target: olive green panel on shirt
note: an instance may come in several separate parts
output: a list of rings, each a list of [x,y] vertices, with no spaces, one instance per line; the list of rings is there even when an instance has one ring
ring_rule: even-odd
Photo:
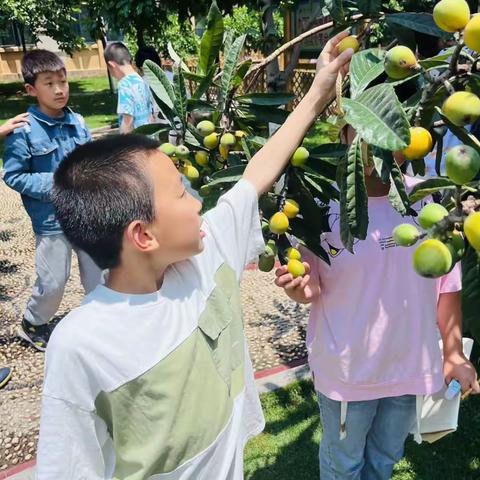
[[[215,277],[216,284],[199,319],[199,327],[172,352],[147,372],[111,392],[101,392],[96,399],[96,412],[106,423],[113,442],[116,455],[116,464],[113,478],[121,480],[142,480],[152,475],[172,471],[210,446],[226,426],[232,414],[233,399],[244,390],[244,338],[240,307],[240,295],[238,283],[234,271],[224,263],[217,271]]]

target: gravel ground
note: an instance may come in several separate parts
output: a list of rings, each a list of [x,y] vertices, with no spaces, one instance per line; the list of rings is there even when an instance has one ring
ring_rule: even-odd
[[[0,472],[34,457],[38,435],[41,387],[43,378],[43,354],[25,345],[16,338],[16,330],[29,296],[31,286],[35,280],[34,267],[34,240],[29,219],[24,211],[19,196],[0,182],[0,366],[7,365],[14,368],[14,377],[0,393]],[[242,295],[246,330],[249,341],[253,363],[256,371],[291,362],[305,356],[304,344],[307,309],[290,301],[273,284],[273,275],[251,270],[245,272],[242,284]],[[62,317],[72,308],[78,305],[83,293],[79,280],[78,268],[75,259],[72,266],[72,276],[67,286],[62,304],[58,313],[58,318]]]

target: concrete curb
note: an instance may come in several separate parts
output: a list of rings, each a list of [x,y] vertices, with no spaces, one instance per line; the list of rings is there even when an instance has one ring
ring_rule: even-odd
[[[4,472],[0,473],[0,480],[8,479],[11,480],[35,480],[35,472],[34,468],[37,461],[33,460],[14,467]]]
[[[296,381],[310,378],[310,371],[306,359],[299,360],[288,365],[281,365],[274,368],[261,371],[255,374],[255,381],[259,394],[271,392],[284,387]],[[22,464],[0,473],[0,480],[35,480],[35,460]]]
[[[304,362],[304,364],[289,368],[267,376],[256,378],[257,391],[261,394],[271,392],[284,387],[296,381],[302,380],[310,378],[310,372],[308,364]]]

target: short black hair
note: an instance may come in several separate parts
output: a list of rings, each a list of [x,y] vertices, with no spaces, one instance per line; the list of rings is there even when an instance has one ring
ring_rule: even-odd
[[[42,49],[38,49],[27,52],[23,57],[21,61],[21,65],[22,73],[25,83],[32,85],[34,85],[37,78],[40,73],[64,71],[66,74],[66,68],[64,63],[58,55],[50,51]]]
[[[126,65],[132,63],[132,57],[129,50],[124,43],[120,42],[111,42],[106,46],[104,53],[104,57],[106,62],[112,61],[120,65]]]
[[[140,48],[135,55],[135,63],[138,68],[143,68],[143,65],[146,60],[151,60],[156,64],[161,67],[161,60],[155,48],[150,46]]]
[[[112,135],[81,146],[68,155],[58,168],[54,176],[54,186],[52,192],[52,199],[58,219],[65,235],[72,244],[88,253],[99,267],[103,269],[113,268],[119,265],[124,231],[131,222],[136,220],[151,223],[155,217],[152,184],[145,175],[144,162],[159,146],[158,142],[146,136],[135,134]]]

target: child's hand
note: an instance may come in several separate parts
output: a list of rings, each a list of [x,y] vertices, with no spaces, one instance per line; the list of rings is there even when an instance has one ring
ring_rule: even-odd
[[[310,303],[316,295],[318,289],[318,285],[315,286],[311,285],[310,269],[310,265],[304,261],[305,271],[305,276],[295,278],[288,272],[286,264],[276,270],[275,275],[276,275],[275,284],[284,289],[286,293],[290,298],[298,303]]]
[[[335,92],[335,84],[339,72],[343,77],[347,74],[351,58],[354,52],[351,48],[339,55],[336,47],[341,40],[350,34],[346,31],[338,34],[328,41],[317,60],[316,75],[311,90],[316,96],[329,99],[333,97]]]
[[[22,113],[13,118],[10,119],[0,126],[0,138],[5,136],[9,134],[15,130],[15,129],[20,128],[24,126],[29,122],[28,117],[29,113]]]
[[[447,384],[453,379],[455,379],[459,382],[464,393],[470,390],[472,394],[480,394],[480,386],[477,379],[477,373],[474,366],[472,364],[462,353],[454,353],[444,357],[444,372],[445,380]]]

